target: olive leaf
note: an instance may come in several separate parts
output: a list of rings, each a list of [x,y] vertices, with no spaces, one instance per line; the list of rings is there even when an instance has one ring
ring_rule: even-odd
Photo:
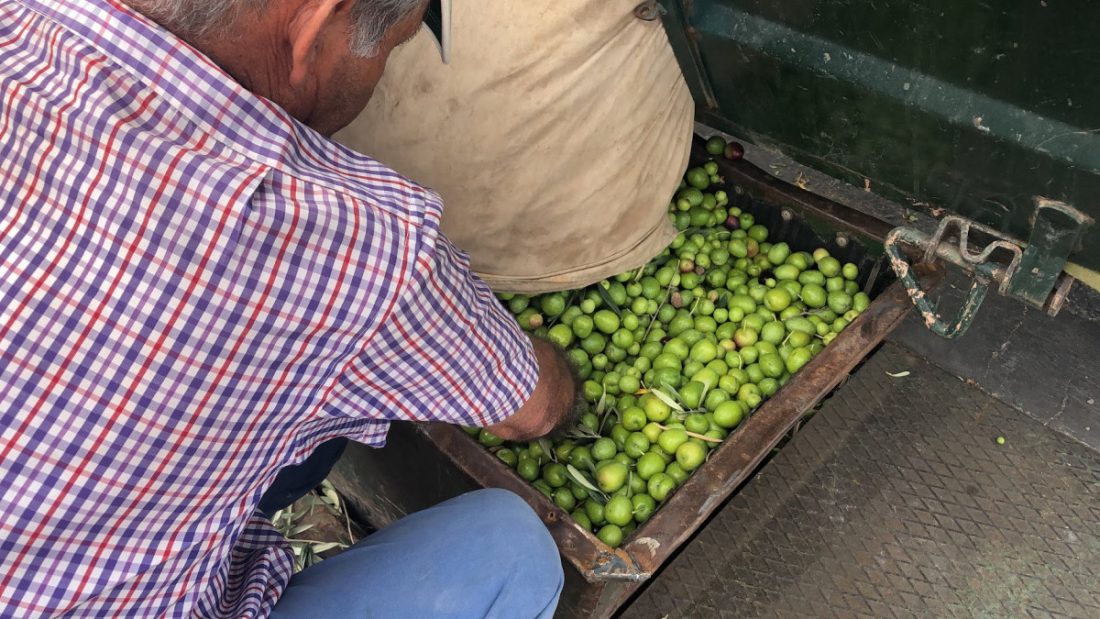
[[[312,524],[306,524],[297,526],[291,529],[289,533],[290,536],[295,536],[313,528],[316,525]]]
[[[610,294],[609,290],[598,284],[595,287],[605,305],[620,318],[622,317],[622,311],[614,301]]]
[[[599,424],[598,431],[601,435],[607,422],[612,416],[613,414],[617,415],[618,411],[613,407],[608,407],[606,411],[601,414]]]
[[[672,258],[672,254],[670,253],[667,255],[660,255],[653,259],[650,263],[656,270],[668,263]]]
[[[582,473],[570,464],[566,464],[566,470],[568,477],[587,491],[591,499],[595,500],[602,504],[608,501],[609,497],[596,486]]]
[[[577,425],[571,428],[564,433],[565,438],[581,441],[594,440],[600,438],[601,435],[585,427]]]
[[[570,478],[576,483],[589,491],[600,492],[600,490],[582,473],[571,464],[566,464],[566,471]]]
[[[604,506],[610,499],[608,495],[601,492],[596,492],[588,491],[589,499],[594,501]]]
[[[543,452],[547,454],[551,461],[557,462],[557,458],[551,442],[547,438],[543,437],[536,440]]]
[[[652,388],[648,391],[660,400],[674,410],[683,413],[685,411],[679,403],[669,395],[660,389],[656,388]]]
[[[331,483],[323,483],[321,486],[321,492],[324,499],[325,499],[329,506],[336,510],[340,510],[342,502],[340,497]]]

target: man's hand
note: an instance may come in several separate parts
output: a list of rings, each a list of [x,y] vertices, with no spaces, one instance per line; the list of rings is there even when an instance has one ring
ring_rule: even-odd
[[[538,381],[531,396],[520,409],[503,421],[487,428],[492,433],[507,440],[528,440],[546,435],[575,421],[575,413],[579,399],[578,390],[579,382],[568,360],[562,351],[547,341],[533,337],[534,349],[539,369]]]

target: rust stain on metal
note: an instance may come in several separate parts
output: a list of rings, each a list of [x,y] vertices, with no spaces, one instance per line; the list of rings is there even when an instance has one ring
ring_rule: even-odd
[[[620,581],[638,583],[646,581],[652,574],[647,571],[639,571],[635,562],[630,558],[624,559],[624,555],[620,550],[610,550],[602,554],[600,561],[585,574],[586,578],[591,577],[592,581],[602,580],[609,581]]]
[[[641,537],[634,541],[640,546],[647,548],[654,552],[662,546],[660,541],[651,537]]]
[[[1055,317],[1063,306],[1075,281],[1073,277],[1062,274],[1059,279],[1054,291],[1048,300],[1045,310],[1049,316]]]
[[[931,329],[938,321],[938,316],[933,312],[921,311],[922,320],[927,328]]]
[[[731,184],[750,190],[767,201],[804,212],[811,213],[836,229],[851,232],[863,238],[882,242],[891,229],[889,224],[858,210],[828,199],[785,182],[762,170],[746,160],[732,161],[720,158],[717,162],[719,166],[719,173]],[[701,158],[705,152],[698,143],[695,148]]]

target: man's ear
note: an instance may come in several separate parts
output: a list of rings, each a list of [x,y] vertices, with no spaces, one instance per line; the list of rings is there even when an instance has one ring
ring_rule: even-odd
[[[288,33],[291,50],[291,69],[289,80],[291,87],[297,87],[302,85],[313,66],[316,56],[316,46],[324,29],[332,24],[336,10],[345,0],[307,0],[298,10],[291,21]]]

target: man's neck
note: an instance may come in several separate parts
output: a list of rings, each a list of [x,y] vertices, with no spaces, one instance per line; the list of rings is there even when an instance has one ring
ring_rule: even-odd
[[[308,118],[311,111],[299,89],[292,88],[289,83],[291,67],[291,50],[283,38],[271,35],[285,30],[284,15],[277,9],[278,3],[272,3],[271,9],[261,12],[247,11],[236,17],[234,23],[221,26],[212,32],[197,36],[161,22],[143,10],[141,0],[121,0],[124,4],[150,18],[209,58],[243,87],[253,93],[272,100],[300,120]]]

